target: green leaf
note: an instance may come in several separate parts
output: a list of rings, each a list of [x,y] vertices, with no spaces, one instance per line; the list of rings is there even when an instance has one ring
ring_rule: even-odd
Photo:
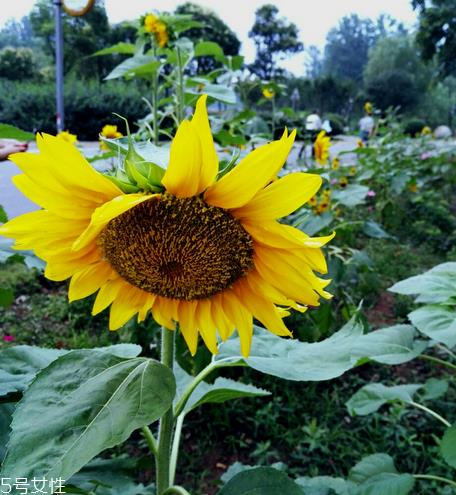
[[[7,215],[3,207],[0,204],[0,223],[5,223],[9,220],[8,219]]]
[[[241,472],[228,481],[217,495],[276,495],[280,494],[293,495],[305,495],[304,491],[284,473],[275,469],[264,467],[260,467]]]
[[[413,401],[413,394],[424,385],[418,384],[414,384],[400,385],[388,387],[380,383],[373,383],[364,386],[357,391],[346,403],[346,407],[351,415],[358,415],[362,416],[367,415],[376,411],[383,405],[390,402],[399,401],[409,403]]]
[[[419,331],[436,341],[440,342],[451,348],[456,345],[456,313],[455,309],[435,305],[435,306],[427,305],[429,306],[424,306],[408,314],[410,321],[417,327]]]
[[[6,452],[6,447],[8,442],[9,436],[9,429],[12,418],[13,411],[15,406],[12,404],[0,404],[0,466],[2,463],[2,461]]]
[[[432,304],[445,303],[456,298],[456,262],[449,262],[441,264],[422,274],[408,278],[393,285],[389,290],[396,293],[407,295],[419,295],[415,302]]]
[[[393,237],[385,231],[378,223],[372,220],[367,220],[363,225],[363,230],[364,234],[370,237],[374,238],[385,239]]]
[[[69,352],[65,350],[50,349],[24,345],[20,345],[0,350],[0,397],[5,396],[11,393],[22,393],[40,370],[46,367],[57,358]],[[119,344],[111,346],[99,348],[97,350],[110,353],[120,357],[136,357],[141,351],[141,347],[133,344]]]
[[[396,325],[391,327],[383,328],[362,336],[355,344],[353,352],[355,359],[361,359],[365,357],[381,363],[393,365],[407,362],[415,358],[423,352],[427,347],[427,341],[415,340],[416,330],[410,325]]]
[[[383,473],[374,476],[365,481],[354,490],[354,495],[406,495],[410,493],[414,486],[415,480],[413,476],[409,474]]]
[[[66,486],[71,485],[90,493],[96,492],[97,495],[151,495],[151,488],[146,488],[142,484],[138,485],[134,480],[134,470],[136,467],[136,463],[130,459],[126,458],[102,459],[96,458],[83,467],[81,471],[71,477],[65,484]]]
[[[9,478],[38,476],[68,479],[99,453],[126,440],[134,430],[157,420],[171,406],[175,391],[174,377],[170,369],[152,359],[144,358],[123,359],[105,352],[94,350],[71,351],[58,358],[39,374],[29,387],[14,413],[8,451],[3,467],[2,475]]]
[[[206,83],[203,88],[202,93],[206,94],[214,99],[222,102],[228,104],[236,104],[237,100],[236,95],[234,89],[228,86],[217,84]],[[188,87],[184,90],[187,94],[196,95],[200,95],[201,93],[196,85],[196,87]]]
[[[216,60],[223,61],[225,57],[222,47],[218,43],[210,41],[201,41],[195,45],[194,52],[194,57],[207,56],[213,56]]]
[[[133,55],[135,52],[135,45],[131,43],[124,42],[120,42],[112,46],[102,49],[94,53],[92,56],[99,56],[113,54],[129,54]]]
[[[377,453],[367,456],[360,461],[349,471],[349,480],[350,480],[358,484],[363,482],[376,475],[384,473],[397,473],[393,460],[389,455],[382,453]]]
[[[105,80],[110,80],[122,77],[130,78],[136,76],[146,77],[148,78],[154,74],[159,68],[161,64],[154,56],[148,55],[136,55],[125,60],[115,67],[105,78]]]
[[[289,380],[304,381],[315,381],[328,380],[339,376],[353,367],[352,351],[363,330],[356,314],[343,328],[327,339],[316,343],[304,343],[297,340],[280,338],[261,328],[256,326],[252,341],[251,352],[249,358],[243,358],[239,353],[240,343],[239,338],[231,339],[221,345],[220,354],[216,356],[216,360],[232,357],[234,361],[238,360],[261,372]]]
[[[332,199],[337,202],[348,207],[353,207],[364,203],[365,198],[369,190],[367,186],[353,184],[349,184],[345,189],[341,190],[337,190],[333,192]]]
[[[421,397],[422,400],[434,400],[443,397],[447,392],[449,385],[448,381],[443,379],[429,378],[425,383],[421,391],[422,392]]]
[[[334,218],[331,212],[326,212],[321,215],[308,214],[304,219],[300,219],[298,224],[295,226],[300,230],[307,234],[307,235],[312,236],[324,229],[326,227],[330,225]]]
[[[352,491],[355,486],[352,482],[339,478],[334,478],[327,476],[319,476],[317,477],[301,477],[295,480],[298,485],[305,488],[304,493],[306,495],[330,495],[334,494],[339,495],[351,495]]]
[[[6,308],[11,306],[14,300],[14,293],[12,289],[8,288],[1,288],[0,286],[0,307],[2,307]]]
[[[440,451],[444,459],[450,467],[456,468],[456,424],[448,428],[445,432],[440,444]]]
[[[35,141],[35,136],[33,133],[27,132],[8,124],[0,123],[0,139],[14,139],[22,141]]]
[[[226,378],[218,377],[212,385],[203,381],[199,384],[190,397],[184,409],[184,414],[206,403],[222,403],[229,400],[248,397],[260,397],[270,395],[270,392],[256,387],[252,385],[240,383]],[[176,366],[174,372],[176,380],[177,389],[176,400],[177,401],[193,378],[192,376],[187,374],[182,368]]]

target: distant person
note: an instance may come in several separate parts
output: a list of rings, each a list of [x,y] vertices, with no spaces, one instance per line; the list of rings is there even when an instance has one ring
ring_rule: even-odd
[[[374,131],[375,123],[374,119],[373,119],[372,115],[366,113],[366,115],[360,119],[359,124],[359,136],[363,143],[367,144]]]
[[[10,154],[27,151],[28,144],[11,139],[0,139],[0,161],[7,160]]]
[[[299,153],[299,158],[300,158],[306,147],[310,142],[312,148],[312,156],[314,152],[313,149],[313,144],[322,128],[322,122],[320,117],[318,114],[317,110],[313,110],[306,118],[305,125],[305,140],[303,145]]]

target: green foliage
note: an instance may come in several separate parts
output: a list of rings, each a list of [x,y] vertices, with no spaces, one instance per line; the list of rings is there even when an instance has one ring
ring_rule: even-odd
[[[452,467],[456,469],[456,424],[447,429],[445,432],[440,445],[441,453],[446,462]]]
[[[21,47],[17,48],[11,47],[4,47],[0,52],[0,78],[3,78],[14,81],[23,80],[29,80],[34,78],[36,74],[36,67],[33,52],[30,48],[25,48]]]
[[[250,70],[260,78],[266,80],[270,80],[277,74],[277,70],[276,66],[278,57],[288,54],[296,53],[302,51],[303,47],[302,43],[298,41],[298,29],[295,24],[284,19],[278,17],[279,9],[275,6],[270,4],[266,4],[257,9],[255,16],[255,22],[249,33],[249,37],[253,39],[256,47],[256,57],[254,62],[250,66]]]
[[[7,455],[2,468],[2,475],[13,478],[20,476],[30,477],[40,476],[68,479],[101,451],[125,441],[135,429],[149,424],[158,419],[170,407],[175,391],[175,380],[170,370],[158,362],[145,358],[121,358],[109,353],[95,350],[71,351],[58,358],[42,371],[28,388],[14,413]]]
[[[404,133],[410,137],[414,137],[419,136],[422,130],[426,125],[426,123],[423,119],[414,117],[407,119],[404,124]]]
[[[398,107],[403,111],[411,109],[418,103],[420,96],[420,91],[412,74],[402,69],[395,69],[376,76],[370,80],[366,88],[369,99],[375,102],[378,107],[384,110],[390,107]]]

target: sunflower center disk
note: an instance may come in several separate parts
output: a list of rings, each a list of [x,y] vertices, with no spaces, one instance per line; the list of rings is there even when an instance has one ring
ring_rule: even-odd
[[[145,201],[110,221],[100,234],[99,243],[105,258],[117,272],[121,276],[130,283],[148,292],[171,298],[189,300],[207,298],[229,287],[253,267],[253,244],[251,238],[238,221],[223,209],[208,205],[199,197],[179,198],[166,194],[159,198]]]

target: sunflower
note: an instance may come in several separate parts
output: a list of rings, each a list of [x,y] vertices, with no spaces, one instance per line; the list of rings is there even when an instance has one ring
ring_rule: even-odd
[[[340,166],[340,159],[337,157],[335,157],[332,161],[332,170],[338,170]]]
[[[72,144],[77,142],[77,136],[78,135],[72,134],[68,131],[62,131],[58,133],[56,137]]]
[[[169,36],[166,24],[156,16],[153,14],[147,14],[144,18],[144,27],[145,31],[153,35],[158,45],[162,48],[166,46],[169,40]]]
[[[254,316],[272,333],[282,336],[291,336],[282,319],[290,307],[302,312],[309,306],[318,306],[320,297],[331,297],[324,289],[330,282],[316,276],[313,272],[326,273],[327,266],[320,248],[333,236],[312,238],[290,226],[276,220],[291,213],[314,196],[322,183],[319,174],[293,173],[271,182],[284,164],[293,144],[295,131],[290,134],[285,130],[281,139],[255,149],[226,174],[219,174],[219,165],[206,110],[206,94],[198,100],[193,118],[182,122],[171,144],[169,165],[161,180],[160,193],[124,192],[106,176],[94,170],[75,147],[50,135],[37,135],[39,154],[19,153],[10,157],[24,173],[13,178],[16,187],[44,209],[20,216],[0,227],[0,234],[14,238],[16,249],[31,249],[46,262],[45,276],[58,282],[70,278],[69,301],[82,299],[98,291],[93,308],[94,315],[110,306],[110,330],[118,329],[135,315],[142,322],[150,311],[159,324],[173,330],[177,324],[192,354],[196,352],[199,335],[212,353],[217,353],[217,333],[225,341],[237,328],[243,355],[249,355]]]
[[[329,155],[330,141],[330,137],[326,137],[326,133],[323,129],[318,135],[314,143],[314,147],[315,157],[316,160],[319,164],[324,165],[328,162]]]
[[[263,96],[267,99],[271,99],[274,98],[275,94],[275,91],[271,88],[264,88],[262,91]]]
[[[104,125],[100,134],[103,137],[109,139],[116,139],[124,136],[123,135],[122,133],[118,131],[118,129],[117,125],[105,124],[107,125]],[[110,149],[104,141],[100,140],[100,148],[104,150],[108,150]]]
[[[372,114],[373,110],[373,106],[371,102],[365,102],[364,107],[364,109],[365,113],[369,115]]]

